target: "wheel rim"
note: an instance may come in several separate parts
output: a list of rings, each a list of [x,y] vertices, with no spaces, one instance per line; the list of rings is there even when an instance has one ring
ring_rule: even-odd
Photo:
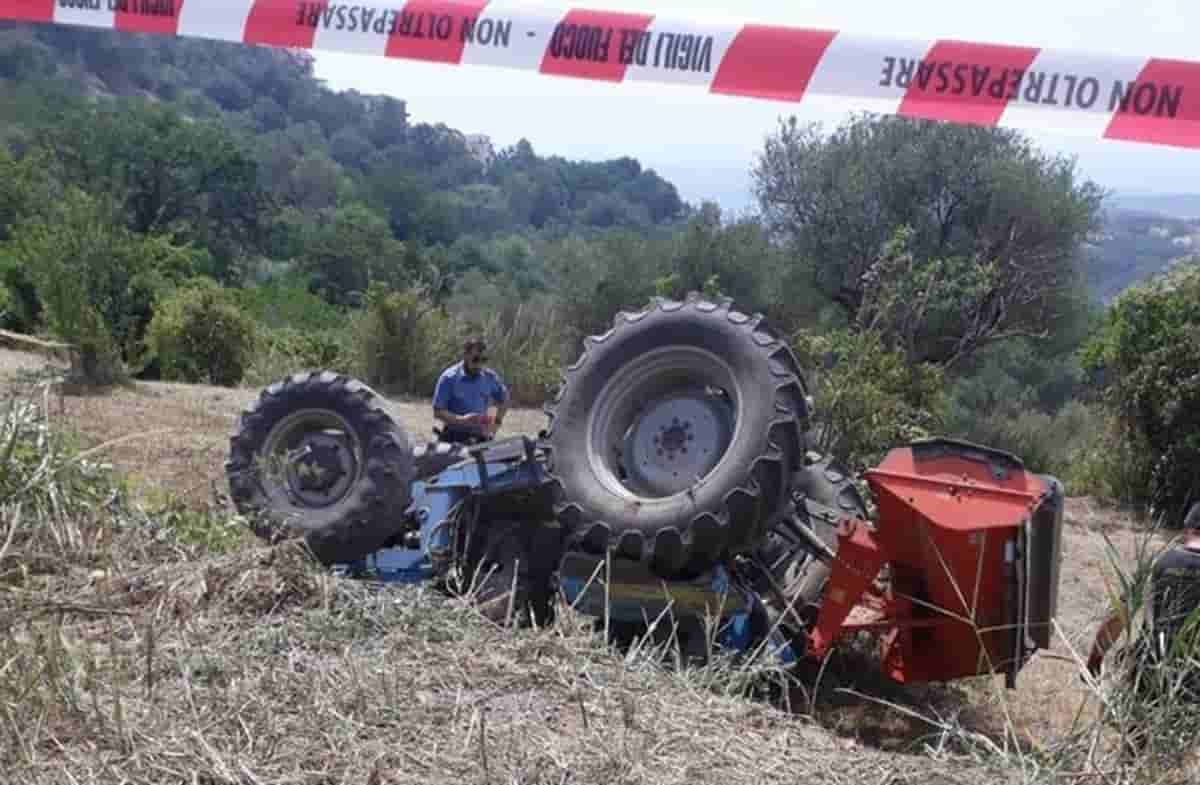
[[[283,492],[297,505],[308,508],[325,508],[342,500],[359,479],[361,463],[361,446],[352,428],[344,418],[334,412],[320,409],[306,409],[294,412],[278,422],[268,433],[261,453],[267,469],[261,474],[272,493]]]
[[[742,396],[729,367],[717,356],[698,348],[673,346],[653,351],[626,365],[606,383],[590,416],[588,431],[588,456],[592,472],[610,492],[635,501],[656,501],[678,496],[721,467],[737,434]]]

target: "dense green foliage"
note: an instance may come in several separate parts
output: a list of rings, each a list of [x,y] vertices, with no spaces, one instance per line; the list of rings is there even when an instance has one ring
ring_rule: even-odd
[[[1179,525],[1188,505],[1200,498],[1200,279],[1200,267],[1189,265],[1124,292],[1107,313],[1102,327],[1084,348],[1086,368],[1105,374],[1105,397],[1116,417],[1119,437],[1138,447],[1133,456],[1137,473],[1147,478],[1134,500],[1150,508],[1169,525]]]
[[[308,54],[198,40],[10,24],[0,26],[0,154],[0,319],[8,329],[51,333],[82,348],[78,372],[100,382],[140,375],[258,386],[300,369],[329,368],[356,374],[388,393],[426,397],[468,332],[487,336],[490,357],[522,405],[549,397],[584,336],[606,330],[617,312],[694,290],[733,297],[740,309],[766,314],[792,340],[811,372],[821,446],[861,469],[897,442],[936,432],[995,445],[1067,480],[1069,489],[1133,501],[1144,476],[1178,486],[1184,476],[1123,459],[1140,442],[1175,460],[1180,448],[1153,441],[1185,424],[1174,405],[1190,401],[1183,365],[1151,373],[1123,355],[1132,299],[1109,314],[1102,350],[1090,350],[1116,375],[1108,397],[1097,397],[1076,352],[1098,319],[1093,296],[1109,275],[1136,277],[1155,265],[1136,256],[1152,241],[1182,247],[1125,213],[1119,234],[1138,236],[1128,257],[1104,257],[1100,189],[1077,176],[1072,161],[1045,155],[1014,132],[859,115],[828,134],[787,121],[766,141],[753,171],[761,210],[732,220],[712,204],[685,205],[672,185],[628,156],[592,162],[540,156],[526,139],[500,151],[441,124],[410,123],[403,100],[329,90],[315,79]],[[1147,421],[1150,403],[1166,406],[1170,422]],[[1162,322],[1186,335],[1177,310]],[[1134,412],[1128,385],[1146,405]],[[1169,359],[1192,357],[1181,343]]]
[[[244,376],[254,346],[255,324],[233,301],[231,293],[209,279],[197,278],[176,289],[159,303],[147,329],[146,344],[154,360],[158,362],[164,378],[188,382],[230,385],[239,383]]]
[[[842,307],[849,319],[892,336],[913,362],[958,363],[993,341],[1024,334],[1050,334],[1076,311],[1081,289],[1080,244],[1097,223],[1101,192],[1093,183],[1078,180],[1072,161],[1042,155],[1023,136],[1009,130],[857,116],[825,136],[816,125],[798,126],[793,118],[768,139],[753,173],[767,228],[810,264],[793,270],[792,286],[813,286]]]

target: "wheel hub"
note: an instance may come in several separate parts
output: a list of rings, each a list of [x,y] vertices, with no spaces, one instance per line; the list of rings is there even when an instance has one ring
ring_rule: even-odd
[[[267,435],[261,451],[264,463],[261,481],[271,487],[270,494],[282,494],[288,498],[288,503],[308,508],[323,508],[338,503],[358,481],[362,449],[349,423],[339,414],[330,410],[313,408],[294,411],[275,424]]]
[[[322,506],[333,502],[345,492],[354,473],[354,456],[342,437],[336,432],[323,431],[303,435],[301,445],[288,454],[287,479],[289,488],[309,506]]]
[[[631,485],[657,495],[670,495],[685,490],[711,471],[720,459],[729,443],[732,431],[727,411],[716,399],[701,392],[670,397],[653,403],[636,418],[627,433],[622,451],[623,465]]]

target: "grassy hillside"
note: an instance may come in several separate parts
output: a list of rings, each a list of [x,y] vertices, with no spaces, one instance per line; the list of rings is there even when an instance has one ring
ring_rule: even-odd
[[[219,482],[221,446],[247,396],[221,388],[151,383],[108,395],[68,396],[42,410],[43,390],[15,380],[43,365],[33,357],[0,349],[0,386],[6,404],[0,446],[16,441],[0,471],[0,655],[0,706],[21,719],[0,735],[0,754],[9,775],[23,782],[288,783],[408,783],[495,782],[656,783],[933,782],[957,785],[1091,781],[1097,770],[1119,777],[1114,751],[1121,731],[1098,724],[1099,696],[1078,679],[1077,653],[1088,644],[1109,570],[1105,535],[1122,558],[1133,559],[1142,540],[1126,519],[1083,498],[1069,501],[1059,613],[1060,631],[1050,651],[1026,668],[1016,692],[1004,692],[1000,678],[900,687],[881,678],[869,649],[851,646],[823,667],[784,674],[767,663],[717,661],[704,669],[677,670],[668,652],[608,650],[582,619],[563,608],[557,624],[545,630],[500,629],[463,603],[414,586],[383,588],[330,576],[289,543],[267,548],[232,515]],[[393,401],[391,413],[415,433],[428,421],[426,409]],[[510,420],[515,431],[539,427],[538,413],[517,411]],[[1140,781],[1156,776],[1147,761]]]
[[[529,141],[501,151],[439,124],[410,124],[403,100],[329,91],[315,80],[306,55],[217,43],[64,28],[0,25],[0,326],[73,344],[72,383],[17,390],[0,431],[0,759],[20,782],[356,783],[413,782],[909,782],[1116,782],[1127,773],[1115,754],[1124,729],[1097,721],[1121,691],[1080,681],[1078,662],[1115,578],[1138,565],[1137,545],[1155,541],[1132,511],[1187,497],[1197,475],[1199,272],[1109,306],[1112,295],[1169,262],[1189,224],[1117,210],[1099,224],[1097,188],[1014,133],[895,119],[858,118],[825,139],[788,124],[766,141],[755,175],[762,214],[731,221],[711,205],[684,206],[671,184],[629,157],[580,162],[540,156]],[[1004,693],[994,680],[910,687],[887,684],[853,646],[818,674],[730,664],[680,673],[652,652],[613,652],[570,616],[548,631],[509,631],[490,626],[465,604],[415,588],[382,589],[332,578],[291,546],[255,542],[225,498],[221,466],[234,416],[264,383],[313,366],[351,372],[392,397],[391,413],[418,439],[429,434],[432,382],[470,333],[482,333],[520,408],[506,425],[531,434],[544,422],[537,411],[588,334],[604,332],[618,312],[691,291],[733,298],[741,311],[764,314],[798,353],[816,401],[823,447],[860,469],[897,443],[937,432],[1003,448],[1064,481],[1071,498],[1056,646],[1028,668],[1018,693]],[[1173,782],[1191,726],[1167,712],[1157,715],[1166,760],[1139,759],[1132,772],[1146,781]],[[1,350],[0,360],[27,369],[30,360]]]

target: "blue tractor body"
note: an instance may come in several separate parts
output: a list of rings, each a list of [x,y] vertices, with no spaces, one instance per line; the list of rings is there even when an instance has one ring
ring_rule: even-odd
[[[640,565],[624,560],[613,561],[570,550],[555,557],[558,563],[555,584],[563,602],[574,610],[616,626],[649,628],[657,625],[717,623],[715,643],[724,650],[742,654],[765,648],[784,664],[796,661],[796,654],[781,631],[767,629],[766,614],[761,597],[731,576],[729,569],[721,563],[691,581],[664,581]],[[468,458],[412,485],[412,500],[408,513],[413,526],[403,540],[379,549],[358,560],[334,565],[335,574],[398,584],[414,584],[442,579],[455,561],[455,514],[471,499],[512,497],[542,490],[548,480],[535,442],[525,436],[473,447]],[[487,518],[476,518],[473,525],[486,529]],[[605,571],[611,571],[612,580],[604,580]]]

